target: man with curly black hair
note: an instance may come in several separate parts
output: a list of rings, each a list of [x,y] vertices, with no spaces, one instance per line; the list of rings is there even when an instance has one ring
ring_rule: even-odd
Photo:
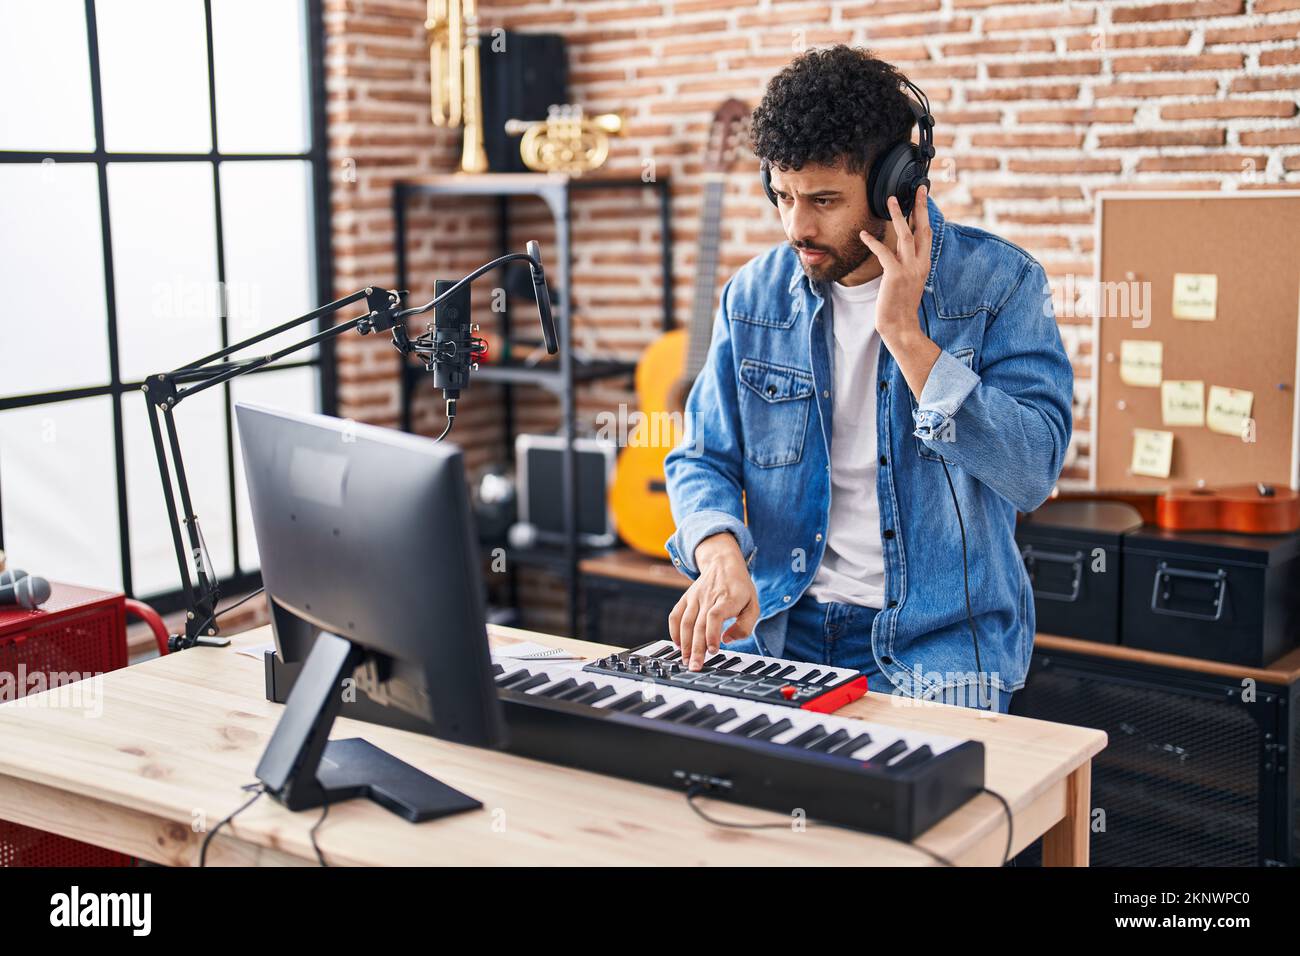
[[[666,547],[676,566],[694,580],[670,615],[670,632],[693,670],[725,648],[866,672],[871,688],[1006,711],[1012,692],[1023,686],[1032,647],[1035,620],[1028,578],[1013,537],[1017,511],[1032,511],[1048,496],[1060,473],[1071,431],[1072,368],[1061,343],[1044,268],[1023,250],[989,233],[945,221],[919,172],[892,181],[887,168],[918,122],[931,122],[897,69],[862,50],[840,46],[803,53],[772,79],[753,117],[753,145],[788,240],[742,267],[724,287],[708,358],[687,402],[688,439],[668,455],[665,471],[677,529]]]

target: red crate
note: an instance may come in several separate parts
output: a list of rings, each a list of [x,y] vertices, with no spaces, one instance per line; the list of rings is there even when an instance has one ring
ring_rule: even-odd
[[[52,582],[51,598],[38,610],[30,611],[15,607],[0,608],[0,672],[14,675],[12,683],[18,685],[18,673],[104,673],[127,665],[125,600],[124,595]],[[107,867],[132,865],[130,856],[15,823],[0,821],[0,867],[37,866]],[[18,686],[21,695],[26,687]]]

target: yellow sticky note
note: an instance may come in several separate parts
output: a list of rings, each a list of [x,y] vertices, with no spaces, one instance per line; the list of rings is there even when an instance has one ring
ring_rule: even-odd
[[[1213,274],[1189,274],[1175,273],[1173,285],[1173,316],[1177,319],[1208,321],[1216,319],[1217,310],[1217,276]]]
[[[1241,437],[1246,420],[1249,418],[1253,404],[1253,392],[1216,385],[1210,385],[1206,415],[1206,423],[1209,429],[1218,433]]]
[[[1124,384],[1141,387],[1158,387],[1162,380],[1162,341],[1121,340],[1120,371],[1121,380]]]
[[[1162,423],[1165,425],[1200,426],[1204,424],[1204,387],[1201,381],[1164,380],[1161,384]]]
[[[1131,470],[1133,474],[1164,478],[1169,477],[1171,465],[1174,436],[1172,432],[1143,429],[1134,429],[1134,444]]]

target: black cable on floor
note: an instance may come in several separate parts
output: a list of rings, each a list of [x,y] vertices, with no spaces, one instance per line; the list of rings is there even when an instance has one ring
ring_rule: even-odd
[[[253,796],[223,819],[214,827],[207,832],[201,845],[199,867],[206,867],[206,855],[209,844],[218,831],[255,802],[266,792],[263,784],[259,783],[247,784],[240,788],[246,792],[253,791]]]

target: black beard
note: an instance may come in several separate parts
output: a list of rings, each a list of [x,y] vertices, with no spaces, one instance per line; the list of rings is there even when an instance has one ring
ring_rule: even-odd
[[[827,252],[830,262],[819,266],[808,266],[800,258],[800,263],[808,277],[816,281],[837,282],[857,269],[874,255],[871,251],[861,240],[857,233],[867,231],[879,241],[883,241],[886,229],[883,221],[870,219],[852,234],[854,235],[843,248],[810,247],[794,242],[789,243],[797,252],[801,247]]]

